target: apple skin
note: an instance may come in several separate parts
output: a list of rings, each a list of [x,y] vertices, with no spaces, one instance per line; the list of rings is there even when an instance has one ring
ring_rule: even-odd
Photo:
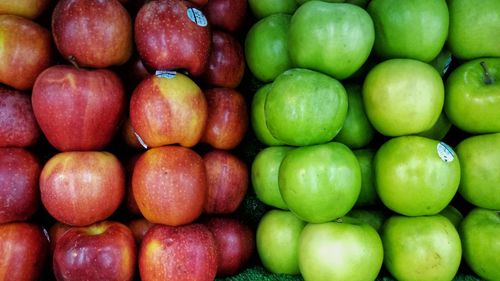
[[[445,44],[448,33],[449,19],[448,8],[445,0],[418,0],[408,1],[386,0],[372,0],[366,9],[374,21],[375,33],[374,51],[380,57],[385,59],[394,58],[409,58],[418,60],[428,62],[437,57]]]
[[[36,156],[31,152],[22,148],[0,148],[0,181],[2,184],[0,191],[0,223],[4,223],[16,221],[23,221],[32,217],[40,205],[39,178],[41,171],[41,166]]]
[[[256,78],[264,82],[271,82],[280,74],[288,69],[292,68],[292,62],[288,53],[288,30],[290,25],[291,15],[285,14],[275,14],[264,18],[253,24],[246,34],[245,43],[245,57],[249,69]]]
[[[422,132],[419,133],[415,135],[417,135],[437,140],[441,140],[447,135],[450,130],[452,126],[452,124],[443,109],[437,120],[431,128]],[[445,104],[446,102],[446,97],[445,99]]]
[[[191,149],[178,146],[165,146],[161,147],[149,149],[140,156],[135,165],[132,177],[132,190],[138,206],[141,212],[146,219],[153,223],[159,223],[167,225],[176,226],[190,223],[197,219],[202,212],[207,196],[208,185],[205,167],[202,157]]]
[[[27,90],[31,89],[38,75],[44,70],[52,65],[53,57],[52,39],[50,31],[38,24],[32,21],[19,16],[11,15],[0,15],[0,43],[2,47],[0,54],[0,83],[7,85],[19,90]]]
[[[32,223],[22,222],[14,222],[12,223],[0,224],[0,255],[3,259],[0,259],[0,279],[7,281],[34,281],[39,280],[43,271],[48,256],[49,244],[48,240],[41,227]]]
[[[204,281],[211,281],[215,279],[217,270],[217,247],[213,235],[207,227],[201,224],[191,224],[183,226],[177,226],[155,225],[148,231],[144,238],[140,248],[138,261],[141,280],[145,281],[156,280],[166,280],[189,281],[195,280]]]
[[[384,222],[388,216],[388,212],[384,209],[377,206],[375,207],[362,208],[356,207],[349,211],[344,218],[346,217],[356,219],[360,221],[368,224],[374,228],[377,232],[381,232],[380,231]]]
[[[460,160],[461,170],[462,171],[458,191],[463,198],[475,206],[489,209],[500,210],[500,198],[496,195],[500,194],[500,176],[497,171],[500,169],[500,133],[486,134],[470,136],[460,141],[455,149]]]
[[[373,21],[367,12],[358,6],[342,3],[330,3],[319,1],[312,1],[301,5],[292,16],[288,36],[288,46],[290,58],[296,67],[307,68],[322,72],[340,80],[350,77],[364,64],[371,52],[375,37]]]
[[[63,57],[74,59],[78,65],[85,67],[104,68],[111,66],[124,64],[131,56],[133,47],[132,20],[128,12],[118,0],[59,0],[52,13],[52,20],[51,24],[54,41],[59,52]]]
[[[460,65],[451,72],[447,79],[445,84],[446,90],[444,109],[452,124],[462,130],[472,134],[479,134],[500,132],[500,112],[498,109],[500,105],[500,58],[482,58],[469,61]],[[481,63],[485,63],[486,68],[492,81],[487,81],[486,75]]]
[[[250,9],[252,13],[257,19],[261,19],[274,14],[287,14],[292,15],[299,6],[296,0],[248,0],[248,4]]]
[[[155,75],[149,75],[137,86],[132,94],[130,102],[130,117],[133,128],[147,146],[148,147],[157,147],[172,144],[179,144],[186,147],[191,147],[197,144],[203,135],[207,120],[208,112],[206,97],[196,83],[187,76],[183,74],[174,72],[174,77],[168,78],[159,77]],[[155,1],[148,3],[155,3]]]
[[[250,115],[250,122],[254,133],[257,139],[262,143],[268,146],[276,146],[285,144],[281,141],[276,139],[271,133],[268,128],[266,123],[265,110],[265,102],[270,89],[271,89],[272,83],[270,83],[262,86],[255,92],[251,102]]]
[[[465,217],[459,227],[459,231],[463,249],[463,257],[465,262],[477,275],[486,280],[499,280],[500,276],[500,271],[498,264],[500,253],[500,211],[480,208],[473,208]]]
[[[379,204],[380,200],[375,187],[375,180],[374,175],[373,160],[376,150],[369,148],[362,149],[357,149],[352,151],[356,157],[360,166],[361,172],[361,187],[360,192],[355,204],[356,207],[362,207],[373,206]]]
[[[462,250],[460,238],[458,233],[453,224],[446,218],[440,215],[411,217],[394,215],[388,218],[382,227],[381,236],[384,248],[384,265],[394,278],[398,280],[413,280],[417,281],[430,280],[452,280],[458,271],[461,262]]]
[[[201,75],[205,70],[210,53],[211,45],[211,31],[207,20],[201,11],[193,7],[189,2],[178,0],[171,1],[150,1],[143,5],[136,16],[134,28],[135,34],[135,41],[138,53],[145,64],[155,69],[165,70],[184,69],[188,71],[190,75],[197,76]],[[192,20],[187,16],[195,14]]]
[[[123,206],[129,215],[136,216],[142,216],[141,212],[136,202],[132,187],[132,181],[133,171],[136,163],[139,158],[143,153],[136,153],[131,156],[127,159],[126,159],[124,164],[126,180],[126,193],[125,197],[123,201]]]
[[[245,70],[245,61],[243,48],[238,40],[230,33],[216,30],[212,32],[212,46],[206,70],[201,76],[201,79],[206,83],[215,87],[235,88],[239,85],[243,78]]]
[[[261,201],[265,204],[279,209],[288,210],[288,208],[281,195],[278,181],[279,169],[282,162],[287,153],[293,149],[292,147],[284,146],[271,146],[265,148],[258,152],[253,161],[251,168],[251,178],[252,186],[257,197]]]
[[[212,150],[203,155],[203,161],[206,169],[207,185],[208,189],[207,196],[204,206],[204,212],[208,214],[229,214],[235,212],[243,200],[248,188],[249,182],[249,172],[245,163],[240,159],[228,151],[220,150]]]
[[[347,280],[376,280],[383,263],[383,248],[381,239],[378,233],[371,225],[362,222],[355,219],[345,217],[337,221],[318,224],[309,224],[305,226],[301,234],[299,242],[299,267],[302,275],[306,281]]]
[[[447,39],[448,46],[454,56],[463,60],[469,60],[482,57],[500,57],[500,35],[498,27],[500,24],[500,3],[495,0],[489,0],[478,2],[471,0],[453,0],[448,2],[450,21],[448,40]]]
[[[48,231],[49,236],[50,240],[50,256],[52,257],[56,246],[59,239],[67,230],[72,228],[72,226],[56,221],[53,225],[51,225]]]
[[[101,150],[109,144],[117,131],[125,108],[125,95],[123,86],[119,77],[109,70],[103,69],[92,70],[78,69],[72,66],[64,65],[56,65],[45,70],[38,77],[33,87],[32,96],[33,111],[41,129],[52,146],[61,151],[88,150]]]
[[[156,225],[143,218],[137,218],[130,220],[127,224],[128,228],[131,230],[137,245],[140,245],[144,237],[151,227]]]
[[[34,115],[30,95],[19,91],[0,86],[0,147],[30,147],[36,144],[40,136],[41,131]]]
[[[243,139],[248,129],[249,123],[249,117],[245,99],[243,95],[237,90],[229,88],[212,88],[204,91],[207,103],[208,113],[206,124],[201,141],[210,145],[214,148],[228,150],[233,149],[239,145]]]
[[[121,223],[112,221],[102,221],[91,225],[83,227],[72,227],[66,230],[58,240],[53,255],[53,269],[56,280],[60,281],[65,280],[117,280],[132,280],[134,276],[136,265],[136,257],[137,253],[135,241],[131,231],[128,227]]]
[[[119,160],[112,154],[108,152],[86,151],[62,152],[55,155],[45,163],[40,176],[40,190],[42,203],[50,215],[62,223],[74,226],[85,226],[109,218],[120,205],[125,195],[125,179],[124,170]]]
[[[448,205],[447,207],[442,210],[439,214],[449,219],[455,227],[456,228],[458,229],[464,217],[460,211],[458,209],[451,205]]]
[[[29,19],[33,20],[39,17],[43,13],[44,13],[49,6],[50,0],[18,0],[16,1],[2,1],[0,4],[0,14],[7,14],[20,16]]]
[[[429,129],[436,123],[442,110],[444,102],[444,84],[440,75],[433,67],[425,63],[411,59],[391,59],[380,63],[370,70],[364,81],[362,90],[365,112],[370,122],[377,131],[386,136],[399,136],[419,133]]]
[[[299,251],[299,241],[301,233],[307,223],[301,220],[289,211],[281,210],[270,210],[262,217],[258,225],[256,233],[256,247],[261,261],[264,267],[272,273],[285,274],[299,274],[299,263],[298,259]]]
[[[248,263],[254,252],[255,248],[255,244],[254,231],[245,223],[236,219],[228,217],[210,217],[202,222],[213,234],[217,248],[218,261],[217,272],[218,277],[234,275],[241,271]]]
[[[140,150],[145,148],[141,143],[136,134],[131,122],[130,116],[126,116],[123,121],[121,125],[120,130],[121,138],[126,145],[131,148],[135,150]]]
[[[221,29],[234,34],[242,27],[245,21],[247,14],[247,0],[209,0],[207,4],[202,8],[206,16],[208,21],[214,29]]]
[[[451,201],[457,192],[461,176],[461,170],[459,158],[452,148],[439,141],[418,136],[403,136],[390,139],[381,145],[375,155],[373,162],[376,191],[384,205],[395,212],[408,216],[435,215],[444,209]]]
[[[277,139],[288,145],[303,146],[328,142],[338,134],[346,118],[348,106],[348,101],[345,89],[339,81],[327,75],[311,70],[299,68],[293,68],[282,73],[275,79],[267,95],[264,108],[266,124],[271,134]]]

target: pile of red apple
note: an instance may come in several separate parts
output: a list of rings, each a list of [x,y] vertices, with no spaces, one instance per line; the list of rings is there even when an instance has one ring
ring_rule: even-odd
[[[23,0],[0,2],[0,155],[0,280],[38,280],[43,274],[58,280],[140,280],[212,280],[217,276],[234,275],[245,267],[254,252],[254,233],[250,227],[232,215],[242,202],[249,185],[248,165],[234,153],[247,132],[249,122],[246,101],[239,87],[245,71],[244,50],[237,35],[247,18],[247,1],[205,0],[120,1],[116,0]]]

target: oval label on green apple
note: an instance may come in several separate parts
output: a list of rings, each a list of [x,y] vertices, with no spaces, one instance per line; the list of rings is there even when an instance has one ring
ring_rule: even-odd
[[[176,75],[176,71],[168,70],[156,70],[155,72],[155,76],[162,78],[165,78],[170,79],[175,77]]]
[[[191,7],[187,9],[187,14],[190,20],[195,23],[199,26],[204,27],[208,25],[208,22],[206,18],[202,12],[196,8]]]
[[[452,162],[454,159],[454,155],[453,150],[450,146],[443,142],[439,142],[437,145],[437,151],[440,158],[445,162]]]

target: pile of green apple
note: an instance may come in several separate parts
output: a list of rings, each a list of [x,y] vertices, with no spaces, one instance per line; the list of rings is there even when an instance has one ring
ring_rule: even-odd
[[[374,280],[384,269],[398,280],[453,280],[462,264],[485,280],[500,280],[500,1],[440,0],[304,1],[268,1],[250,0],[249,5],[256,19],[245,38],[245,54],[249,70],[262,84],[253,97],[251,108],[251,125],[258,140],[266,146],[256,156],[251,169],[252,186],[258,198],[272,209],[260,221],[256,237],[258,253],[264,266],[273,273],[301,274],[305,280]]]

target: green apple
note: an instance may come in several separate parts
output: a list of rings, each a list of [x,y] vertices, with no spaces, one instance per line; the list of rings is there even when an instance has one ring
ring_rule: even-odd
[[[376,231],[380,231],[381,228],[384,222],[387,217],[385,210],[381,208],[359,208],[355,207],[349,211],[346,215],[348,217],[354,218],[359,220],[372,226]]]
[[[479,207],[491,209],[500,210],[500,133],[487,134],[471,136],[462,140],[456,147],[458,157],[459,155],[462,174],[458,191],[463,198],[474,205]]]
[[[295,11],[290,24],[288,41],[289,55],[294,65],[298,67],[313,69],[330,75],[338,80],[347,78],[357,71],[367,59],[370,54],[375,39],[373,23],[369,15],[364,9],[352,4],[340,3],[330,3],[318,1],[311,1],[302,5]]]
[[[291,15],[283,14],[273,14],[258,21],[251,27],[246,36],[244,47],[246,60],[248,67],[254,76],[258,79],[265,82],[273,81],[279,74],[292,67],[292,63],[288,54],[288,32],[290,23]]]
[[[293,147],[281,146],[271,146],[260,151],[256,156],[251,167],[251,182],[256,195],[259,200],[268,205],[278,208],[287,210],[288,208],[286,204],[283,200],[279,189],[278,180],[279,168],[284,157]]]
[[[450,74],[445,84],[446,90],[444,109],[452,124],[460,129],[469,133],[476,134],[500,132],[500,58],[483,58],[470,61],[463,64],[454,69]]]
[[[434,215],[443,210],[451,201],[457,192],[460,181],[461,172],[459,159],[451,147],[443,142],[418,136],[402,136],[393,138],[382,144],[376,153],[373,162],[375,178],[375,184],[378,195],[386,207],[400,214],[411,216]]]
[[[373,158],[375,154],[375,150],[369,148],[364,149],[352,150],[357,159],[360,166],[362,179],[361,182],[361,187],[359,195],[355,204],[356,207],[360,207],[371,206],[375,205],[380,202],[375,186],[374,181]]]
[[[299,5],[295,0],[248,0],[248,5],[254,16],[259,19],[266,17],[273,14],[293,14]]]
[[[439,214],[449,219],[456,228],[458,228],[460,224],[463,219],[463,215],[462,214],[458,209],[451,205],[449,205],[444,209],[443,209]]]
[[[418,133],[417,135],[437,140],[440,140],[444,138],[447,134],[451,128],[452,125],[449,119],[443,110],[439,116],[437,120],[431,128],[422,132]]]
[[[391,59],[378,64],[369,71],[363,84],[362,92],[365,111],[371,123],[377,131],[386,136],[397,136],[415,134],[428,130],[436,123],[442,110],[444,101],[444,87],[442,79],[438,72],[431,65],[412,59]]]
[[[346,118],[342,128],[334,139],[334,140],[345,144],[352,149],[360,148],[365,146],[371,142],[375,135],[375,131],[372,126],[367,117],[363,105],[361,85],[349,84],[345,86],[348,99],[348,108]]]
[[[346,145],[336,142],[295,148],[287,153],[281,164],[279,169],[278,182],[281,195],[290,210],[301,219],[313,223],[319,223],[331,221],[346,214],[354,205],[359,195],[361,187],[361,172],[359,164],[355,155]]]
[[[262,217],[258,225],[256,232],[256,246],[258,254],[263,265],[266,269],[273,273],[294,274],[299,274],[299,269],[298,257],[299,251],[299,239],[302,231],[307,223],[299,219],[292,212],[281,210],[271,210]]]
[[[465,217],[460,225],[459,229],[463,250],[463,257],[465,262],[477,275],[486,280],[500,280],[500,210],[491,210],[479,208],[474,208]]]
[[[496,0],[483,0],[479,1],[469,0],[447,0],[448,4],[450,20],[448,39],[448,45],[453,55],[458,58],[466,60],[483,57],[500,57],[500,1]]]
[[[443,48],[437,57],[434,58],[429,64],[435,68],[441,75],[442,77],[446,74],[447,74],[453,59],[451,52],[447,49]]]
[[[368,4],[370,0],[321,0],[319,1],[334,3],[348,3],[360,6],[360,7],[364,7]],[[297,3],[302,4],[303,4],[309,1],[313,1],[311,0],[296,0]]]
[[[385,59],[392,58],[409,58],[429,62],[437,57],[444,45],[448,34],[449,18],[446,0],[408,0],[404,1],[396,0],[372,0],[368,5],[367,10],[373,20],[375,28],[375,37],[374,50],[377,55]]]
[[[382,227],[381,234],[384,250],[384,264],[388,271],[398,280],[418,281],[437,280],[453,280],[460,266],[462,251],[460,238],[456,229],[448,219],[441,215],[412,217],[399,216],[395,215],[387,219]]]
[[[267,95],[265,103],[265,116],[266,124],[272,136],[288,145],[301,146],[324,143],[333,139],[341,129],[347,115],[348,101],[346,92],[342,84],[335,79],[322,73],[306,69],[295,68],[286,71],[277,77]]]
[[[362,222],[355,219],[345,217],[336,222],[329,222],[318,224],[309,224],[305,226],[302,232],[299,243],[299,263],[300,271],[305,281],[353,280],[375,280],[381,269],[383,261],[383,248],[381,238],[375,229],[368,224]]]
[[[280,145],[284,144],[282,141],[278,140],[272,135],[267,127],[266,123],[265,112],[265,102],[269,91],[271,87],[271,84],[266,84],[259,88],[255,93],[252,99],[251,105],[250,118],[251,125],[257,139],[264,144],[271,146]]]

